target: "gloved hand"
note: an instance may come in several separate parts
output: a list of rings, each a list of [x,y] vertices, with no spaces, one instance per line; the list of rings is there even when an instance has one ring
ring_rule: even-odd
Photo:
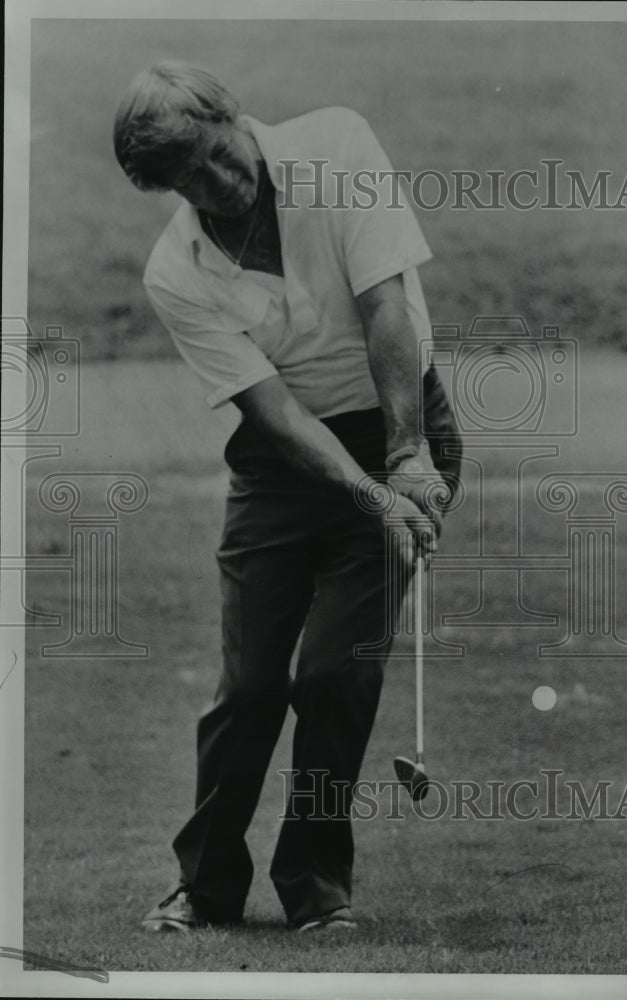
[[[385,461],[389,472],[388,483],[397,493],[410,499],[430,519],[436,537],[440,536],[442,524],[442,510],[450,498],[450,491],[439,472],[434,468],[428,442],[424,439],[418,448],[410,445],[393,452]]]

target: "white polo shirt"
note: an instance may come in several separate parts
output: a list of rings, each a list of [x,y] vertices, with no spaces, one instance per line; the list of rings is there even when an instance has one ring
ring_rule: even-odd
[[[299,401],[318,417],[379,406],[379,400],[369,367],[364,333],[355,296],[395,274],[403,274],[409,317],[419,337],[429,337],[429,319],[415,267],[432,257],[411,208],[400,193],[401,208],[391,208],[391,180],[365,179],[374,194],[367,194],[352,185],[357,171],[391,171],[390,163],[364,118],[347,108],[325,108],[271,127],[247,117],[275,188],[284,278],[243,269],[223,254],[203,232],[196,211],[184,201],[158,240],[145,269],[144,282],[150,301],[183,357],[208,386],[207,402],[217,408],[235,394],[278,373]],[[322,204],[331,207],[315,208],[314,167],[310,160],[326,160],[322,174]],[[344,190],[338,199],[338,171],[344,171]],[[364,207],[332,207],[351,204],[352,193]],[[281,161],[298,161],[288,169]]]

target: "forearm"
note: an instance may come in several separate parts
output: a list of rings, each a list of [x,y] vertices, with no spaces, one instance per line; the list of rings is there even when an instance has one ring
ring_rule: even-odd
[[[246,417],[266,434],[274,447],[293,468],[310,476],[319,482],[347,493],[364,495],[374,487],[375,483],[364,471],[330,429],[306,409],[285,387],[283,382],[278,377],[269,379],[240,394],[234,400]]]
[[[422,433],[420,414],[422,406],[418,339],[407,312],[403,279],[398,275],[379,284],[361,295],[358,300],[363,322],[369,361],[384,417],[387,437],[387,467],[391,474],[389,481],[397,491],[408,497],[432,518],[437,533],[441,526],[440,509],[447,503],[449,494],[446,486],[433,466],[429,444]],[[428,322],[425,305],[425,327]]]
[[[352,493],[364,479],[366,474],[363,469],[353,458],[341,442],[326,425],[303,409],[294,399],[286,403],[284,410],[285,422],[274,431],[273,440],[286,459],[300,470],[330,485]]]
[[[409,445],[418,447],[422,439],[420,429],[419,408],[421,404],[421,387],[417,339],[405,309],[398,302],[383,302],[374,308],[368,319],[367,344],[369,363],[379,398],[385,422],[388,454]]]

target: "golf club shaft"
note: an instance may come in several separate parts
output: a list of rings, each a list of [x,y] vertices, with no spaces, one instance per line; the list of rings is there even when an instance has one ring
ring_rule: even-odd
[[[423,695],[423,649],[422,616],[423,567],[422,557],[419,557],[413,579],[414,613],[415,648],[415,696],[416,718],[416,763],[423,763],[424,749],[424,718]]]

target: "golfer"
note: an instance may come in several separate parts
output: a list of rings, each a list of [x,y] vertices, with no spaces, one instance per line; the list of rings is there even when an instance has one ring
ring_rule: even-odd
[[[222,599],[222,672],[212,707],[199,719],[196,809],[173,841],[181,877],[143,922],[154,931],[240,922],[254,871],[245,837],[290,702],[295,712],[291,789],[270,872],[291,928],[355,927],[350,907],[353,855],[350,804],[377,709],[393,619],[419,555],[428,563],[436,549],[442,513],[454,490],[461,455],[457,432],[434,368],[419,375],[418,340],[430,337],[430,324],[416,269],[431,256],[411,209],[397,191],[398,207],[391,207],[390,163],[365,120],[348,108],[323,108],[271,127],[241,113],[235,98],[205,69],[168,61],[140,73],[120,103],[114,126],[115,153],[128,178],[141,190],[173,190],[184,199],[152,251],[143,279],[149,298],[184,359],[204,382],[211,408],[233,401],[243,416],[224,453],[231,472],[223,537],[218,552]],[[396,585],[386,587],[388,538],[395,538]],[[293,681],[288,670],[301,631],[302,639]],[[356,646],[377,646],[370,657],[355,656]],[[389,532],[389,496],[394,496],[394,533]]]

